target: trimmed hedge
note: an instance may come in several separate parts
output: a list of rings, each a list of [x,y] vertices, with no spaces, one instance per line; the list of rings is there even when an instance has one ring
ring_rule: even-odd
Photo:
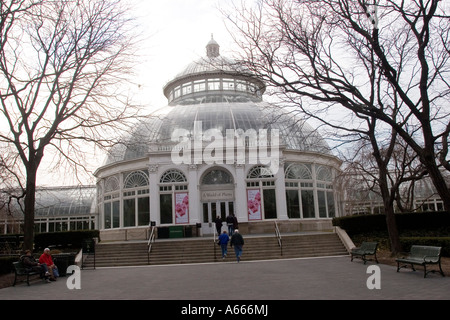
[[[403,213],[395,214],[397,226],[400,236],[400,241],[404,252],[409,252],[412,245],[421,245],[438,246],[442,247],[442,256],[450,257],[450,221],[450,214],[447,212],[422,212],[420,213]],[[384,247],[389,247],[389,242],[385,215],[381,214],[375,215],[366,215],[339,217],[333,219],[333,225],[338,226],[345,230],[350,237],[357,239],[357,241],[367,241],[366,237],[372,241],[377,241]]]
[[[395,214],[397,226],[400,232],[407,230],[434,230],[439,229],[446,230],[450,230],[450,214],[447,212],[423,212],[419,213],[403,213]],[[372,232],[382,232],[387,230],[386,219],[384,214],[377,214],[373,215],[363,215],[339,217],[333,219],[333,225],[338,226],[345,230],[351,236],[357,234]]]
[[[450,257],[450,237],[401,237],[400,240],[402,247],[405,252],[410,252],[411,245],[416,245],[435,246],[442,247],[441,255],[446,257]]]
[[[83,244],[83,240],[88,239],[95,238],[99,238],[100,232],[97,230],[83,230],[79,231],[71,231],[47,233],[42,233],[36,234],[34,240],[35,248],[35,252],[40,251],[46,247],[53,246],[65,248],[69,247],[74,248],[81,249]],[[13,267],[12,262],[18,261],[20,255],[8,255],[6,256],[0,257],[0,274],[5,274],[13,272]],[[19,239],[23,235],[8,235],[4,237],[10,238],[14,237]]]
[[[19,260],[19,256],[17,255],[10,255],[12,256],[8,256],[0,257],[0,275],[10,273],[14,271],[13,268],[13,262],[15,262]]]
[[[81,248],[84,240],[94,238],[99,238],[100,234],[98,230],[82,230],[80,231],[66,231],[62,232],[42,233],[36,234],[34,240],[35,245],[35,249],[42,249],[51,246],[66,247]]]

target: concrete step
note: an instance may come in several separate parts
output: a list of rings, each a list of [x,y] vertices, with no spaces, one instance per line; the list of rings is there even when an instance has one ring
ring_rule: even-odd
[[[148,254],[147,242],[111,243],[104,244],[100,243],[96,246],[95,259],[95,267],[152,265],[214,262],[221,261],[221,248],[214,243],[212,239],[196,238],[194,239],[182,239],[158,240],[153,244],[150,256]],[[338,255],[348,255],[347,251],[337,235],[332,233],[309,235],[290,235],[282,236],[282,251],[275,236],[244,237],[245,243],[242,261],[274,259],[293,258],[312,257]],[[84,267],[89,268],[94,266],[94,257],[90,256],[85,260]],[[234,249],[229,247],[227,260],[234,259]]]

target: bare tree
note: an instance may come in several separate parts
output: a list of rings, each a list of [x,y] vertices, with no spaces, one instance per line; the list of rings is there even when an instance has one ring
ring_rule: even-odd
[[[375,119],[386,124],[411,147],[427,170],[443,202],[446,210],[450,212],[450,191],[441,170],[449,170],[448,149],[450,126],[450,113],[448,107],[450,84],[448,77],[450,53],[448,49],[450,36],[448,3],[438,0],[420,1],[306,0],[297,1],[285,0],[261,0],[256,7],[236,6],[231,14],[226,13],[232,26],[232,33],[244,53],[241,61],[248,61],[247,67],[261,77],[283,101],[298,106],[312,117],[321,121],[326,118],[331,126],[357,130],[368,119]]]
[[[129,127],[140,114],[139,108],[128,101],[128,93],[123,85],[131,74],[134,58],[135,41],[132,22],[127,7],[119,0],[80,0],[28,1],[1,3],[0,83],[1,119],[7,127],[0,130],[0,141],[10,147],[9,151],[14,154],[17,160],[13,169],[16,173],[23,169],[23,177],[17,176],[18,185],[24,192],[24,248],[33,248],[35,198],[37,173],[46,152],[55,151],[57,156],[77,167],[84,167],[83,158],[86,148],[108,147],[115,142],[110,137]]]

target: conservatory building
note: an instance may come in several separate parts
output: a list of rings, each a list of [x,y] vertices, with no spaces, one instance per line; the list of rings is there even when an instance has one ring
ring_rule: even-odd
[[[215,220],[218,216],[224,221],[231,214],[237,217],[240,230],[243,234],[273,232],[275,220],[283,232],[307,230],[328,230],[332,228],[331,219],[339,214],[338,197],[334,183],[335,178],[340,169],[341,161],[333,155],[325,140],[308,124],[294,116],[286,109],[264,101],[265,85],[234,60],[221,56],[219,44],[213,38],[206,46],[206,56],[191,63],[163,88],[169,104],[160,109],[123,139],[123,144],[112,149],[105,162],[96,172],[99,225],[102,240],[144,239],[148,237],[149,224],[157,227],[159,237],[212,235],[215,231]]]

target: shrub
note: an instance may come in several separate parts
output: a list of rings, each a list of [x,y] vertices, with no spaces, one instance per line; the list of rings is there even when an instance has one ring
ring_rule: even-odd
[[[19,256],[18,255],[16,256],[8,256],[0,257],[0,274],[7,274],[13,272],[13,262],[15,262],[19,260]]]
[[[435,246],[442,247],[441,255],[446,257],[450,257],[450,237],[401,237],[400,239],[402,247],[405,252],[409,252],[412,245],[416,245]]]
[[[395,215],[400,237],[401,246],[405,252],[409,252],[411,245],[421,245],[438,246],[442,247],[442,256],[450,257],[450,237],[447,236],[450,234],[450,214],[447,212],[424,212],[420,213],[401,213]],[[345,230],[355,243],[357,245],[364,241],[375,241],[379,242],[379,248],[389,249],[390,247],[386,224],[385,215],[379,214],[377,215],[366,215],[341,217],[333,219],[333,225],[338,226]]]
[[[426,230],[427,232],[440,229],[442,233],[450,234],[450,214],[447,212],[422,212],[420,213],[400,213],[395,215],[398,229],[400,233],[413,230]],[[363,233],[383,231],[387,230],[385,214],[376,214],[374,215],[367,215],[349,216],[334,218],[333,223],[334,226],[338,226],[345,230],[350,236]]]
[[[62,232],[42,233],[36,234],[34,241],[35,245],[35,249],[42,249],[46,247],[52,246],[67,247],[77,248],[81,248],[84,240],[99,237],[99,230],[82,230],[80,231],[68,231]]]

